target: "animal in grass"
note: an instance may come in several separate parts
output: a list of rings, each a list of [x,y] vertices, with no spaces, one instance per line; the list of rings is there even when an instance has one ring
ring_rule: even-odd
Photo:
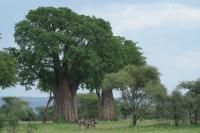
[[[78,121],[79,127],[80,129],[82,125],[83,126],[86,128],[90,128],[88,127],[95,128],[96,128],[97,120],[95,119],[81,119]]]

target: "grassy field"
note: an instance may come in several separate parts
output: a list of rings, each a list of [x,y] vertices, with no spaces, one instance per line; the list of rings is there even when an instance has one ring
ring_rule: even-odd
[[[167,121],[163,122],[152,120],[144,120],[140,122],[139,121],[139,126],[133,128],[129,127],[129,122],[127,121],[99,122],[98,123],[96,129],[86,129],[82,127],[80,130],[77,124],[68,123],[58,124],[48,123],[50,124],[35,123],[34,125],[37,129],[34,130],[33,133],[200,133],[200,125],[192,126],[191,124],[189,127],[189,125],[177,127],[175,127]],[[17,129],[17,133],[29,133],[26,128],[27,128],[27,124],[25,123],[21,123],[19,127]],[[3,133],[5,133],[8,131],[4,130]]]

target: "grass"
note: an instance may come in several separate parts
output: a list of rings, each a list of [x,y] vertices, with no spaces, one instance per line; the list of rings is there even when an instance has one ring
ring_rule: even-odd
[[[174,127],[169,121],[164,121],[148,120],[144,120],[137,123],[140,124],[136,127],[130,127],[129,124],[131,122],[125,121],[112,121],[106,122],[102,121],[98,122],[96,129],[90,128],[91,129],[86,129],[83,127],[79,129],[78,125],[74,123],[66,123],[58,124],[50,123],[46,124],[38,123],[34,123],[34,127],[38,128],[34,130],[33,133],[200,133],[200,125],[195,125],[197,126],[191,125],[187,125],[178,127]],[[19,127],[17,129],[17,133],[29,133],[31,132],[27,132],[27,123],[21,123]],[[7,131],[6,132],[5,128],[3,133],[6,133]]]

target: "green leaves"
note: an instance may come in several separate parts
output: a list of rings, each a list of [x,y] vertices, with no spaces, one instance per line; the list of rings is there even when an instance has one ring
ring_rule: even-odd
[[[83,15],[80,15],[74,12],[67,8],[41,7],[35,10],[32,10],[26,15],[26,19],[16,24],[15,31],[15,40],[19,46],[19,49],[15,50],[17,54],[15,56],[19,63],[19,76],[21,80],[21,84],[26,86],[29,89],[34,83],[37,79],[44,80],[47,75],[51,77],[49,83],[56,80],[61,74],[69,80],[71,84],[79,84],[91,75],[95,71],[100,68],[96,67],[100,64],[100,59],[98,55],[94,49],[97,45],[101,45],[112,36],[110,24],[102,19],[100,19]],[[50,72],[53,75],[49,75]]]
[[[149,66],[148,65],[142,66],[128,65],[118,72],[105,75],[105,77],[103,81],[103,87],[107,89],[113,89],[113,88],[117,89],[121,91],[124,102],[129,107],[127,107],[132,115],[134,121],[135,120],[136,121],[140,116],[152,102],[152,101],[158,97],[161,97],[166,94],[166,91],[163,85],[161,85],[159,75],[160,75],[158,71],[155,67]]]
[[[5,102],[4,103],[1,109],[2,109],[3,113],[7,115],[6,116],[10,119],[15,122],[16,121],[24,119],[29,117],[31,110],[30,106],[29,108],[27,102],[21,100],[21,99],[14,97],[4,97],[1,99]]]
[[[6,117],[4,113],[3,114],[1,110],[0,112],[0,131],[5,125],[6,121]]]
[[[15,31],[15,40],[19,46],[14,55],[19,63],[19,74],[21,85],[25,85],[29,89],[34,83],[38,79],[43,82],[52,83],[52,81],[56,81],[60,75],[68,79],[71,85],[83,83],[89,88],[101,88],[103,78],[104,74],[109,73],[116,72],[128,64],[142,65],[145,64],[145,59],[142,55],[141,49],[137,47],[135,42],[121,37],[114,37],[109,22],[99,18],[82,15],[80,15],[67,8],[41,7],[37,9],[29,11],[24,20],[16,24]],[[45,77],[51,77],[49,81]]]
[[[180,83],[177,87],[177,89],[184,89],[188,90],[188,93],[194,95],[200,94],[200,79],[193,81],[184,81],[180,82]]]
[[[17,78],[16,80],[16,60],[8,53],[4,51],[0,51],[0,87],[3,89],[7,87],[13,86],[16,82]]]

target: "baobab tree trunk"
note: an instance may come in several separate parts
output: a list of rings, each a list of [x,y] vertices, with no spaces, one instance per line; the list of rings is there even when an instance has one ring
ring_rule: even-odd
[[[104,90],[103,88],[102,93],[102,119],[105,120],[113,120],[115,116],[115,112],[114,108],[113,97],[112,89],[106,89]]]
[[[70,86],[67,80],[60,80],[59,83],[54,90],[54,121],[64,120],[66,122],[73,122],[77,120],[76,102],[76,97],[75,99],[76,94],[76,90],[73,89],[75,88],[70,88]]]

